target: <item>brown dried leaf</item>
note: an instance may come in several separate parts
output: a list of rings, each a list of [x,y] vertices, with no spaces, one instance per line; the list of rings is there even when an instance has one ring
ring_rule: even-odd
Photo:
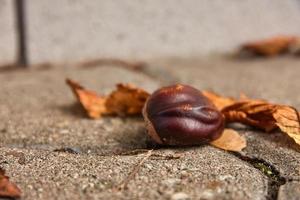
[[[90,91],[81,86],[80,84],[72,80],[68,79],[67,78],[66,82],[70,87],[80,103],[90,118],[97,118],[101,117],[101,115],[105,114],[109,114],[109,112],[107,109],[106,104],[107,98],[102,96],[99,96],[96,92]]]
[[[76,97],[87,113],[90,117],[95,119],[99,118],[103,115],[116,115],[123,116],[141,114],[143,106],[147,99],[149,95],[149,93],[130,84],[118,84],[117,89],[107,96],[99,96],[96,92],[88,90],[83,87],[76,82],[68,79],[66,81],[71,88]]]
[[[247,140],[236,131],[232,129],[225,129],[222,134],[221,137],[216,140],[212,141],[210,144],[218,148],[229,151],[233,151],[237,152],[240,151],[247,146],[246,141]]]
[[[295,108],[287,106],[279,106],[275,112],[273,114],[274,119],[276,120],[276,124],[281,130],[282,131],[292,138],[296,143],[300,145],[300,120],[299,113]]]
[[[230,123],[231,122],[239,122],[248,125],[256,127],[264,130],[268,132],[276,128],[277,126],[274,119],[272,115],[274,111],[275,111],[277,106],[266,102],[261,100],[249,100],[251,99],[244,101],[238,101],[235,103],[226,107],[221,110],[224,116],[225,116],[226,122]]]
[[[215,106],[220,110],[224,109],[223,108],[228,106],[231,105],[236,102],[236,100],[232,98],[224,97],[220,96],[213,92],[207,91],[202,91],[202,94],[205,96],[214,103]]]
[[[289,50],[291,53],[297,56],[300,56],[300,37],[298,37],[296,41],[292,44]]]
[[[210,99],[223,114],[227,123],[233,122],[237,122],[256,127],[264,130],[268,132],[278,127],[298,144],[300,145],[300,120],[298,111],[293,107],[275,104],[270,103],[266,101],[254,99],[251,99],[247,97],[241,97],[241,100],[236,100],[232,98],[223,97],[218,95],[211,92],[203,92],[204,95]]]
[[[143,90],[138,88],[131,84],[118,84],[117,86],[117,90],[112,92],[107,98],[106,106],[109,111],[114,114],[121,115],[119,116],[126,115],[132,115],[141,114],[142,112],[143,107],[146,101],[149,96],[149,93]]]
[[[275,37],[274,37],[262,40],[251,42],[245,44],[241,46],[241,51],[248,52],[258,55],[265,56],[273,56],[289,51],[289,50],[293,44],[297,42],[297,37],[293,36],[277,36]]]
[[[9,181],[9,176],[8,178],[5,174],[5,172],[1,167],[0,170],[0,197],[9,198],[19,198],[21,195],[21,190],[14,184]]]
[[[276,106],[267,102],[262,100],[251,99],[242,94],[239,101],[233,98],[223,97],[212,92],[203,91],[203,94],[213,102],[216,106],[223,114],[227,123],[234,122],[238,122],[265,130],[266,131],[270,131],[277,127],[277,126],[272,115]]]

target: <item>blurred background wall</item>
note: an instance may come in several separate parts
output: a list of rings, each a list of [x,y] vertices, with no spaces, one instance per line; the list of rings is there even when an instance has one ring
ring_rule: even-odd
[[[13,1],[7,0],[0,0],[0,64],[10,63],[14,61],[16,52],[16,39],[14,23],[14,12]]]
[[[241,43],[249,40],[258,39],[279,34],[295,34],[300,35],[300,0],[294,0],[162,0],[91,0],[87,1],[77,0],[25,0],[27,40],[28,47],[27,52],[29,60],[32,64],[43,62],[72,62],[96,58],[109,57],[144,59],[175,56],[184,57],[197,56],[230,51]],[[13,61],[16,55],[15,11],[14,6],[14,1],[8,0],[0,0],[0,63]]]

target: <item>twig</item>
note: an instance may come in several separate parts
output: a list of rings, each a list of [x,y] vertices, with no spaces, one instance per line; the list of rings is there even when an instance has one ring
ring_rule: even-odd
[[[77,65],[80,67],[93,67],[107,65],[113,65],[130,69],[130,70],[134,70],[138,71],[142,69],[143,67],[147,65],[145,62],[131,62],[129,61],[116,58],[100,58],[98,59],[90,60],[81,62]]]
[[[115,155],[126,156],[134,155],[143,154],[149,151],[149,149],[135,149],[133,150],[120,152],[116,152]]]
[[[116,189],[118,190],[122,190],[126,189],[128,184],[135,176],[138,172],[141,167],[145,162],[152,154],[153,149],[149,150],[148,152],[142,160],[134,167],[132,171],[127,177]]]
[[[152,153],[150,157],[151,158],[153,158],[155,160],[162,159],[166,160],[179,159],[182,157],[182,154],[178,153],[166,154]],[[143,154],[149,151],[150,150],[144,149],[136,149],[134,150],[123,152],[116,153],[115,155],[126,156],[134,155]]]
[[[183,155],[179,153],[176,153],[167,155],[159,154],[152,154],[151,158],[152,157],[155,157],[152,159],[157,160],[167,160],[180,159],[182,156]]]

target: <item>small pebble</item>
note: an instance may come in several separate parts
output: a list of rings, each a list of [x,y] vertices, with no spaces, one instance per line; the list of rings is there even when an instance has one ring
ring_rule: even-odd
[[[70,131],[67,129],[62,129],[61,131],[60,129],[60,134],[68,134]]]
[[[152,165],[148,164],[144,164],[146,165],[144,166],[150,170],[152,170],[153,169]]]
[[[177,192],[179,193],[176,193],[171,196],[171,200],[190,200],[191,199],[187,194],[182,192]]]
[[[215,196],[215,195],[213,191],[211,190],[207,190],[203,191],[201,195],[200,194],[201,198],[209,200],[210,199],[216,199],[214,198]]]
[[[189,175],[190,174],[186,171],[182,171],[180,174],[181,179],[187,178]]]
[[[163,184],[169,187],[172,187],[177,184],[180,183],[181,180],[179,179],[173,178],[169,178],[171,179],[167,179],[163,181]]]

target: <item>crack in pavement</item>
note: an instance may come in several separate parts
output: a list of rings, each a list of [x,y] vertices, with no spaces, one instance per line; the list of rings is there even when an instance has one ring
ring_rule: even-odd
[[[236,152],[231,153],[231,154],[240,159],[246,162],[262,172],[268,179],[268,184],[266,200],[275,200],[277,199],[279,190],[282,185],[286,184],[286,182],[293,181],[293,180],[287,178],[282,176],[278,170],[272,164],[261,158],[252,157]]]

